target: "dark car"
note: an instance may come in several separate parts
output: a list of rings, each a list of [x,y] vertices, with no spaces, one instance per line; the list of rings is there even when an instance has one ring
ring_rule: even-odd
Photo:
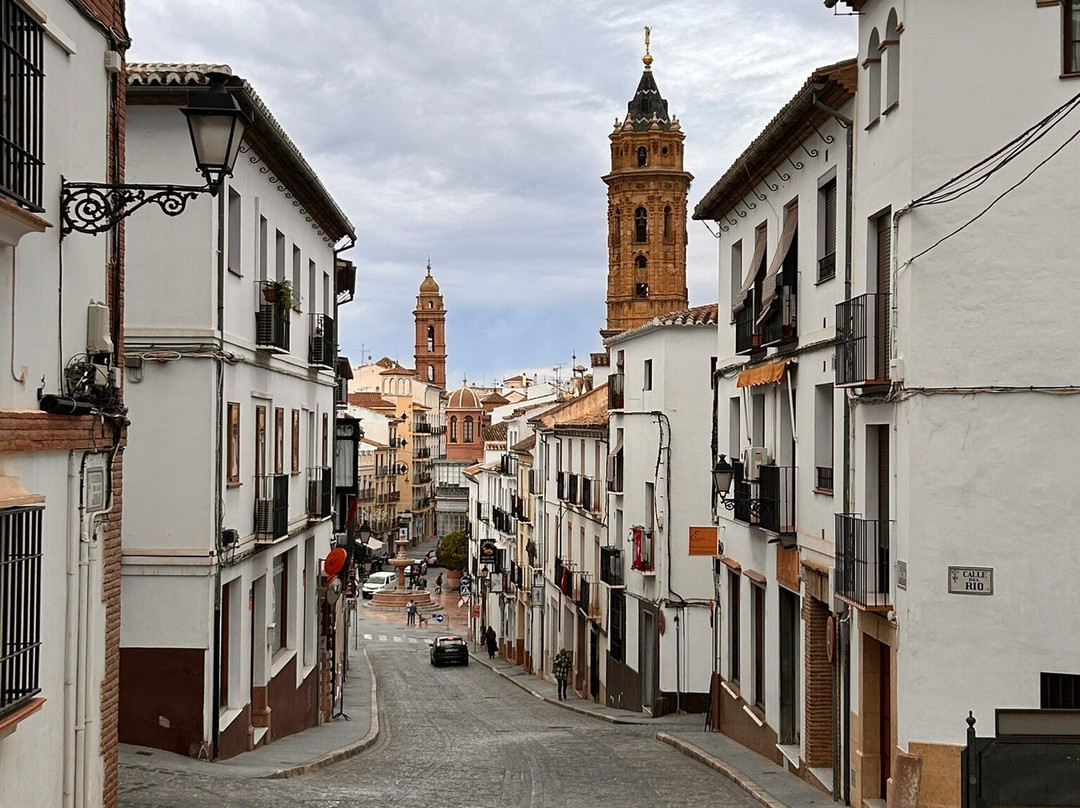
[[[463,665],[469,665],[469,655],[466,640],[459,636],[443,636],[435,639],[431,645],[430,657],[432,666],[440,666],[447,662],[458,662]]]

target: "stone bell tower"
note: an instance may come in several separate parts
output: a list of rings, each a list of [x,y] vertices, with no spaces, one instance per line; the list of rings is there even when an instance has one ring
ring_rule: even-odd
[[[420,286],[414,313],[415,329],[415,351],[414,356],[416,372],[420,379],[433,384],[445,391],[446,387],[446,361],[445,324],[446,312],[439,286],[431,275],[430,260],[427,265],[427,274]]]
[[[611,139],[611,172],[602,178],[608,187],[609,260],[606,327],[600,334],[605,337],[639,326],[660,315],[689,307],[686,285],[687,197],[692,176],[683,170],[683,133],[677,119],[669,115],[667,101],[661,97],[651,69],[653,58],[649,52],[650,28],[645,29],[644,71],[623,121],[617,121]]]

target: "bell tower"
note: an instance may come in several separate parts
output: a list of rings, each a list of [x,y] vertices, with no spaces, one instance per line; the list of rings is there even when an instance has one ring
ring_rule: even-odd
[[[431,275],[430,259],[427,265],[427,274],[420,286],[414,313],[415,327],[415,351],[414,356],[416,372],[420,379],[436,386],[445,391],[446,387],[446,363],[445,322],[446,312],[439,286]]]
[[[604,338],[643,324],[658,316],[689,307],[686,285],[687,197],[692,176],[683,170],[683,133],[677,118],[669,116],[667,101],[661,97],[651,69],[653,58],[649,52],[650,28],[645,29],[644,71],[623,121],[616,121],[611,140],[611,172],[602,178],[608,187],[609,260],[606,328],[600,332]]]

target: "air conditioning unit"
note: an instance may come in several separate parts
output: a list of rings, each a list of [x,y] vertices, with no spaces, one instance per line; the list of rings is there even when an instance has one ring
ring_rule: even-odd
[[[255,531],[257,535],[273,535],[273,500],[267,499],[261,499],[256,501],[256,520]]]
[[[755,481],[759,479],[760,467],[768,462],[765,448],[751,446],[743,450],[744,479]]]

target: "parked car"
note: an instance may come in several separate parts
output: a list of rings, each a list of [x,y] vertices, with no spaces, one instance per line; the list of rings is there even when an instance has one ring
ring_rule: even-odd
[[[460,636],[443,636],[435,639],[431,645],[430,657],[432,665],[437,667],[447,662],[457,662],[465,666],[469,665],[469,655],[466,640]]]
[[[435,550],[430,550],[425,558],[427,563],[428,567],[437,566],[437,556]]]
[[[374,593],[393,590],[397,587],[396,572],[377,572],[370,575],[363,585],[362,590],[362,598],[367,599],[373,598]]]

